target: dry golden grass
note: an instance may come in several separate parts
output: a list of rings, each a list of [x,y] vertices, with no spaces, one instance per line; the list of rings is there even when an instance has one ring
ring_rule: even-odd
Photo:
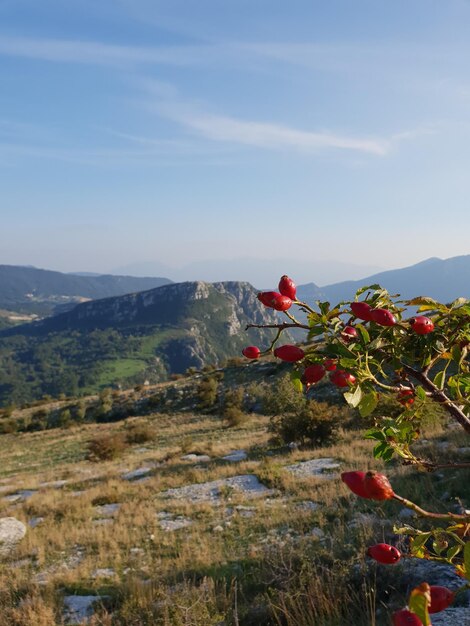
[[[220,416],[159,415],[128,419],[127,424],[146,425],[155,436],[143,445],[130,445],[116,459],[93,463],[86,458],[89,439],[125,433],[125,423],[84,425],[61,430],[0,436],[0,486],[0,517],[13,516],[27,524],[33,518],[41,517],[44,521],[29,531],[12,556],[0,564],[0,625],[49,626],[61,623],[61,597],[67,593],[107,595],[107,609],[97,613],[92,624],[127,626],[159,624],[166,626],[214,626],[225,619],[226,626],[273,624],[296,626],[341,624],[345,614],[334,601],[335,586],[344,581],[343,605],[347,607],[360,606],[366,620],[367,595],[346,585],[347,571],[332,565],[342,558],[345,563],[361,563],[356,550],[370,539],[374,529],[365,522],[352,532],[347,525],[355,513],[380,512],[380,507],[355,500],[338,478],[298,480],[282,466],[314,458],[332,457],[340,461],[342,470],[383,467],[371,455],[372,444],[355,432],[342,432],[340,442],[327,448],[266,456],[268,417],[252,416],[239,428],[229,428]],[[206,502],[192,504],[184,500],[166,500],[159,494],[168,489],[242,474],[255,474],[277,491],[272,497],[248,500],[228,489],[219,507]],[[157,512],[167,512],[190,519],[193,525],[169,533],[160,527]],[[144,483],[122,480],[124,472],[150,466],[151,475]],[[24,502],[10,504],[2,498],[23,488],[38,491]],[[237,448],[249,451],[248,459],[238,463],[223,462],[220,457]],[[97,506],[120,503],[119,509],[103,525]],[[187,452],[210,454],[211,462],[196,464],[180,459]],[[303,567],[311,576],[307,586],[300,580],[298,596],[292,594],[292,586]],[[332,567],[315,576],[311,563],[317,556]],[[307,500],[320,504],[315,512],[298,508],[297,503]],[[238,503],[253,508],[248,516],[233,510]],[[61,489],[40,484],[64,479],[68,481]],[[311,533],[312,528],[323,528],[325,535],[323,542]],[[390,471],[401,477],[411,470],[397,466]],[[307,617],[311,595],[319,599]],[[308,553],[313,555],[310,564],[299,565]],[[427,436],[439,436],[438,427]],[[358,618],[357,625],[371,623]],[[378,530],[384,534],[385,522]]]

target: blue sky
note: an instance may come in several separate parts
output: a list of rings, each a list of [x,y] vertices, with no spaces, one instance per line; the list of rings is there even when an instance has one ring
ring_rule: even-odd
[[[0,0],[0,263],[29,264],[64,271],[164,271],[178,279],[247,279],[259,285],[273,284],[280,270],[294,275],[299,282],[326,282],[365,276],[375,268],[403,267],[431,256],[448,257],[469,253],[470,141],[470,2],[462,0],[333,0],[325,1],[223,0]]]

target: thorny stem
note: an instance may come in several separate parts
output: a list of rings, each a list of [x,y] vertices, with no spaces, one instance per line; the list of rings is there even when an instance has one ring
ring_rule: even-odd
[[[287,311],[284,311],[285,315],[295,323],[298,327],[302,327],[301,323],[291,314]]]
[[[423,517],[451,521],[459,521],[463,522],[470,523],[470,514],[457,514],[449,513],[443,514],[430,512],[423,509],[416,504],[394,493],[393,498],[399,502],[404,506],[413,510],[419,515]]]
[[[315,313],[315,311],[307,304],[303,302],[296,300],[295,300],[292,302],[302,308],[306,309],[307,311],[311,313]]]
[[[458,421],[465,430],[470,433],[470,418],[451,400],[447,396],[444,391],[438,388],[428,377],[423,371],[418,371],[405,364],[401,364],[406,373],[420,382],[426,391],[430,392],[430,397],[435,401],[443,405],[451,416]]]
[[[288,328],[303,328],[309,330],[310,328],[309,326],[298,323],[287,323],[285,322],[280,324],[248,324],[245,329],[246,331],[250,328],[273,328],[280,329],[282,333],[282,331]]]

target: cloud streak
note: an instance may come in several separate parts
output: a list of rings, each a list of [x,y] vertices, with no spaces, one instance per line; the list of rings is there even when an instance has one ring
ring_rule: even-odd
[[[289,149],[301,152],[314,152],[324,149],[331,149],[354,150],[380,156],[387,154],[391,146],[390,141],[382,139],[357,138],[331,133],[316,132],[300,130],[287,126],[262,122],[240,120],[232,117],[209,115],[180,117],[178,121],[207,138],[215,141],[230,142],[256,147],[270,149]]]
[[[222,48],[225,56],[231,51],[231,45],[221,46],[217,44],[205,45],[183,45],[152,47],[111,44],[96,41],[60,39],[9,37],[0,35],[0,55],[44,61],[66,63],[76,63],[119,67],[124,65],[149,64],[162,64],[180,66],[191,66],[216,62],[220,59]]]

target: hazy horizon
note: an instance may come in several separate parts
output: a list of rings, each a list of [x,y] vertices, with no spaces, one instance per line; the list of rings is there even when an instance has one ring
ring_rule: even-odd
[[[445,2],[422,0],[387,2],[334,0],[330,3],[301,1],[293,5],[204,0],[193,5],[182,0],[89,1],[0,2],[0,63],[3,89],[0,99],[0,262],[69,271],[109,272],[138,263],[162,264],[180,275],[197,270],[216,277],[225,269],[258,284],[265,284],[270,264],[275,274],[287,259],[286,272],[300,274],[300,282],[329,283],[414,264],[430,257],[446,258],[469,253],[468,234],[470,99],[470,4],[459,0]]]

